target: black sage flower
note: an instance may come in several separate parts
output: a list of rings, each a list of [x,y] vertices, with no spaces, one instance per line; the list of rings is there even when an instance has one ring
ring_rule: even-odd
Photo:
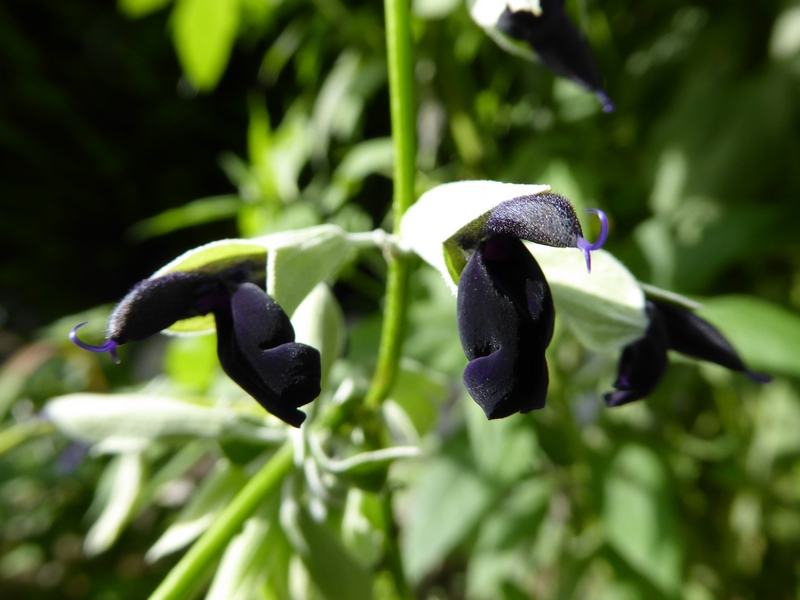
[[[109,352],[117,363],[116,348],[120,345],[145,339],[169,327],[179,320],[213,313],[217,332],[217,351],[222,368],[240,387],[254,398],[269,412],[297,428],[307,416],[297,409],[317,398],[320,392],[321,367],[319,350],[295,341],[294,329],[286,313],[264,290],[263,269],[248,261],[218,271],[202,270],[187,272],[172,272],[140,281],[114,309],[109,320],[106,343],[98,346],[86,344],[77,338],[77,330],[87,323],[81,323],[72,330],[69,337],[79,347],[96,352]]]
[[[510,37],[527,43],[537,55],[542,64],[558,75],[569,79],[585,89],[595,93],[603,106],[604,112],[613,112],[614,106],[603,88],[603,82],[587,40],[578,30],[564,11],[564,0],[540,0],[538,13],[528,10],[519,10],[513,11],[507,6],[497,22],[496,26],[498,30]]]
[[[715,363],[732,370],[744,373],[756,382],[763,383],[770,381],[770,377],[748,370],[732,346],[715,327],[686,308],[665,301],[647,299],[646,310],[650,323],[645,335],[624,348],[619,364],[617,378],[614,384],[616,391],[605,394],[604,399],[608,406],[618,406],[646,397],[654,391],[666,370],[668,362],[667,351],[673,350],[695,358]]]
[[[549,380],[545,353],[553,334],[555,312],[549,286],[539,265],[521,240],[557,247],[576,247],[583,251],[590,267],[590,252],[601,247],[607,235],[607,220],[601,211],[596,211],[601,218],[602,230],[597,242],[591,244],[586,241],[573,207],[568,200],[556,194],[544,193],[509,200],[501,203],[483,217],[457,233],[453,239],[463,253],[466,262],[458,281],[457,311],[460,340],[469,362],[463,374],[464,386],[490,419],[501,418],[517,412],[525,413],[544,406]]]

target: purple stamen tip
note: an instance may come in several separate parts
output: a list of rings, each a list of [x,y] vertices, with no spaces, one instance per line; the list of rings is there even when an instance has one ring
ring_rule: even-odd
[[[585,212],[590,212],[598,215],[601,223],[601,229],[597,239],[594,243],[590,243],[584,238],[579,236],[577,240],[577,247],[584,253],[588,272],[591,272],[591,252],[602,248],[608,236],[609,225],[607,216],[601,209],[586,209]]]
[[[120,361],[117,355],[116,350],[118,344],[116,341],[109,339],[104,344],[97,346],[87,344],[79,339],[77,335],[77,330],[88,323],[88,321],[76,325],[70,332],[68,338],[77,346],[88,351],[97,353],[108,352],[114,361],[118,364]]]
[[[744,373],[753,381],[757,383],[763,384],[768,383],[772,381],[772,377],[768,375],[751,371],[747,369]]]
[[[615,106],[611,100],[606,93],[602,90],[596,92],[596,96],[602,105],[602,110],[606,113],[610,113],[615,110]]]

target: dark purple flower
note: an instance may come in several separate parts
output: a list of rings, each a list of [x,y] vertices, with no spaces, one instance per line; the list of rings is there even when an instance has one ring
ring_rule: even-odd
[[[453,238],[468,257],[458,282],[458,324],[461,343],[469,362],[463,374],[464,386],[490,419],[501,418],[517,412],[524,413],[544,407],[549,380],[545,353],[553,334],[555,312],[549,286],[540,267],[521,240],[557,247],[575,247],[585,251],[588,265],[589,252],[598,249],[607,235],[607,221],[601,212],[602,231],[599,245],[586,242],[572,205],[563,197],[553,194],[539,194],[512,199],[500,204],[484,217],[461,231]]]
[[[644,336],[625,347],[619,363],[618,375],[614,385],[617,391],[604,394],[604,400],[608,406],[618,406],[646,397],[656,388],[667,367],[667,350],[673,350],[695,358],[715,363],[734,371],[743,372],[757,382],[767,382],[771,378],[748,370],[735,350],[716,328],[687,309],[667,302],[649,299],[646,303],[647,314],[650,320],[650,324]]]
[[[307,416],[297,409],[319,396],[321,372],[320,354],[315,348],[295,342],[294,330],[286,313],[257,283],[263,284],[263,277],[251,263],[243,263],[217,272],[202,271],[169,273],[139,282],[115,308],[109,320],[108,340],[100,346],[91,346],[80,341],[76,332],[84,323],[74,327],[69,338],[80,347],[97,352],[108,352],[117,360],[115,351],[118,345],[143,340],[167,328],[179,320],[212,313],[216,321],[218,357],[225,372],[269,412],[297,428]]]
[[[527,43],[537,54],[542,64],[558,75],[569,79],[584,88],[595,93],[602,104],[604,112],[614,111],[614,106],[604,90],[602,79],[596,65],[589,45],[586,39],[578,30],[564,11],[564,0],[540,0],[541,14],[538,16],[531,12],[523,10],[513,12],[507,7],[496,24],[497,29],[510,37]]]

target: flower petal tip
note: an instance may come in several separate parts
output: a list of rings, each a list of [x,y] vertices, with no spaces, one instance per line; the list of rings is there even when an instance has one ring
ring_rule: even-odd
[[[610,113],[615,111],[615,106],[607,94],[602,90],[596,92],[596,96],[602,105],[602,109],[604,113]]]
[[[590,243],[584,238],[579,236],[577,242],[577,246],[585,255],[587,267],[587,271],[591,273],[591,252],[602,248],[608,237],[609,225],[607,216],[603,210],[590,208],[584,211],[596,214],[599,218],[601,223],[601,229],[597,239],[594,243]]]
[[[761,373],[754,372],[747,369],[744,373],[753,381],[757,383],[763,384],[768,383],[772,381],[772,377],[768,375]]]
[[[107,340],[104,344],[97,346],[87,344],[79,339],[77,335],[77,330],[86,325],[88,321],[76,325],[70,332],[68,338],[77,346],[88,351],[97,353],[108,352],[117,365],[120,363],[116,350],[118,343],[111,339]]]

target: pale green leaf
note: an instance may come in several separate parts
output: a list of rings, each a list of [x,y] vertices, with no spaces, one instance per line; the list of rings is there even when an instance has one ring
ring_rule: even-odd
[[[782,374],[796,377],[800,376],[800,315],[778,305],[752,297],[733,295],[702,299],[703,308],[697,313],[715,325],[732,344],[750,369],[774,375]]]
[[[180,512],[174,521],[147,552],[144,558],[149,562],[154,562],[167,555],[182,549],[196,539],[210,526],[214,519],[230,502],[247,481],[247,476],[242,468],[223,459],[218,461],[212,473],[206,477],[187,505]]]
[[[165,373],[175,382],[193,391],[202,392],[207,390],[219,368],[219,363],[217,355],[216,336],[212,335],[207,336],[173,337],[169,340],[165,352],[163,365]]]
[[[107,467],[108,476],[110,481],[108,498],[98,518],[89,530],[84,541],[84,551],[88,557],[94,556],[105,551],[113,545],[132,516],[136,505],[136,501],[142,484],[143,470],[142,460],[139,453],[127,453],[114,457]]]
[[[410,518],[401,538],[401,552],[408,579],[413,582],[418,582],[446,557],[448,553],[472,531],[491,504],[493,495],[491,487],[463,465],[449,458],[437,458],[429,463],[414,491],[413,508],[409,514]]]
[[[667,594],[674,594],[682,586],[682,553],[675,512],[665,469],[654,451],[642,446],[628,444],[620,450],[605,478],[603,520],[607,540],[611,547],[638,572]]]
[[[209,90],[215,87],[226,68],[239,26],[240,12],[239,0],[177,0],[172,16],[173,22],[173,37],[180,62],[186,75],[197,90]]]
[[[346,336],[344,315],[335,297],[326,283],[319,283],[299,305],[292,316],[292,321],[295,331],[295,341],[307,344],[319,350],[321,355],[321,388],[325,390],[330,370],[334,361],[343,353]]]
[[[592,272],[588,273],[582,252],[571,248],[553,248],[530,243],[526,243],[542,269],[550,286],[558,317],[565,320],[580,342],[589,349],[597,351],[611,351],[616,350],[643,335],[649,323],[644,310],[645,300],[641,287],[629,271],[609,253],[603,250],[592,252]]]
[[[333,225],[323,225],[307,229],[273,234],[259,239],[268,249],[267,274],[267,291],[284,310],[287,314],[292,315],[300,303],[314,288],[317,284],[334,274],[343,264],[353,257],[353,248],[343,229]]]
[[[267,445],[279,442],[286,436],[283,429],[266,427],[228,408],[202,406],[171,398],[145,394],[119,394],[111,395],[80,393],[55,398],[46,405],[45,412],[57,428],[67,436],[89,444],[102,444],[97,450],[111,452],[134,448],[145,448],[153,439],[193,437],[209,438],[221,441],[228,440],[240,440]]]

